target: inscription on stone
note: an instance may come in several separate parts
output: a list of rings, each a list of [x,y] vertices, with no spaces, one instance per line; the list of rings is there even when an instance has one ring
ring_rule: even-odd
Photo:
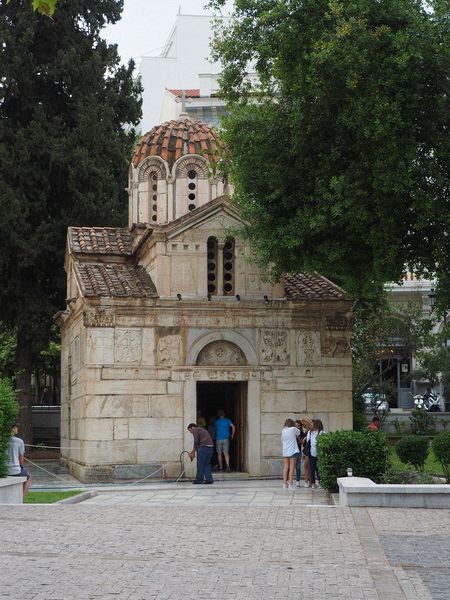
[[[325,356],[339,358],[344,358],[349,356],[351,352],[350,344],[348,339],[344,338],[334,338],[328,337],[323,341],[322,348],[322,355]]]
[[[287,364],[288,360],[288,332],[284,330],[272,329],[263,329],[261,332],[261,360],[262,364]]]
[[[97,310],[84,311],[83,316],[83,322],[85,327],[114,327],[114,317],[113,313],[106,309],[99,309]]]
[[[158,355],[158,363],[162,365],[177,365],[181,363],[182,345],[182,338],[178,335],[169,335],[161,338],[158,341],[157,351]]]
[[[116,362],[129,363],[141,362],[142,350],[142,342],[141,338],[142,334],[141,330],[131,329],[117,329],[115,335],[115,358]]]
[[[297,359],[298,365],[319,365],[321,361],[320,336],[320,332],[316,331],[301,331],[298,335],[298,342],[297,346],[298,350]]]

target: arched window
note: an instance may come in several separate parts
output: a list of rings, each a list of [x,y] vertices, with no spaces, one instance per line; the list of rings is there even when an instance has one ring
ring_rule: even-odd
[[[224,243],[223,256],[223,295],[234,295],[234,254],[235,242],[234,238],[230,238]]]
[[[151,222],[155,223],[157,221],[158,199],[158,176],[156,170],[150,174],[149,181],[150,206],[150,216]]]
[[[187,176],[187,185],[188,191],[187,189],[188,199],[188,207],[189,211],[194,210],[197,206],[197,197],[198,177],[197,172],[193,169],[189,169]]]
[[[207,274],[208,286],[207,284],[208,293],[212,295],[217,295],[217,273],[218,243],[216,237],[209,237],[207,241]]]

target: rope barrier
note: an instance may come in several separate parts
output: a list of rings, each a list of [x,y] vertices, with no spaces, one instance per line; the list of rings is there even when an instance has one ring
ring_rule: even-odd
[[[72,485],[76,482],[70,481],[59,476],[38,465],[32,461],[25,457],[25,461],[26,461],[35,467],[42,470],[56,478],[64,482],[69,483]]]

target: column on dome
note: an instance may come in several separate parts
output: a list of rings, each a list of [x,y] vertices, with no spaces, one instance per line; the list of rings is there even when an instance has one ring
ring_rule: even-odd
[[[188,155],[181,158],[175,163],[173,168],[174,180],[174,218],[178,218],[207,203],[211,198],[211,186],[209,178],[207,161],[203,157],[196,155]]]
[[[166,223],[168,219],[167,185],[167,174],[168,170],[166,164],[158,157],[150,157],[143,160],[137,168],[133,170],[133,181],[130,187],[131,201],[130,219],[131,223],[144,223],[150,225],[155,224]]]

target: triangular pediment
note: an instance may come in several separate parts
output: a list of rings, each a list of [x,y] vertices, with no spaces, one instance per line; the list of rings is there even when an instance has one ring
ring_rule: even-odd
[[[239,208],[229,200],[225,195],[200,207],[188,214],[168,224],[164,228],[165,232],[168,239],[178,236],[188,230],[198,229],[213,230],[221,229],[226,230],[238,228],[246,224],[240,215]]]

